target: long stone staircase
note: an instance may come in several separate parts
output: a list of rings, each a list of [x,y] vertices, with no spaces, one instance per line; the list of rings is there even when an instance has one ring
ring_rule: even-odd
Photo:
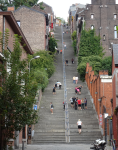
[[[75,95],[74,89],[75,89],[76,84],[73,84],[72,79],[73,76],[79,76],[77,70],[77,61],[73,53],[73,49],[71,45],[72,45],[70,34],[68,29],[68,33],[64,34],[64,42],[66,43],[67,47],[64,52],[65,58],[69,60],[69,63],[65,70],[66,72],[67,97],[68,103],[69,121],[70,143],[83,143],[87,144],[91,143],[96,139],[101,137],[101,132],[100,132],[95,110],[93,109],[88,90],[86,84],[80,80],[78,80],[78,84],[76,85],[81,85],[83,86],[81,95]],[[59,82],[63,83],[63,71],[62,54],[56,55],[56,57],[55,62],[56,70],[53,76],[49,79],[49,83],[48,87],[44,91],[40,106],[39,113],[39,117],[40,117],[38,122],[35,126],[35,130],[33,139],[32,140],[32,144],[38,144],[59,143],[66,143],[65,136],[65,111],[63,110],[64,92],[64,87],[63,85],[61,90],[57,89],[55,95],[52,94],[52,89],[56,81],[61,81]],[[73,107],[72,109],[69,101],[69,97],[75,96],[80,98],[84,98],[86,97],[88,101],[87,110],[75,110]],[[58,41],[58,48],[62,50],[62,34],[61,27],[56,27],[55,36],[55,37]],[[78,133],[77,124],[76,124],[78,119],[81,119],[82,123],[83,123],[82,128],[82,133],[80,134]],[[52,102],[54,106],[54,114],[51,114],[50,109],[50,102]],[[70,63],[72,58],[74,58],[74,64]],[[63,31],[67,31],[66,27]]]

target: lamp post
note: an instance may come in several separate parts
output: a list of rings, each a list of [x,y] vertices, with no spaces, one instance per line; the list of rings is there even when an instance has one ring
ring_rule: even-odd
[[[29,63],[29,75],[30,73],[30,64],[31,60],[40,58],[40,56],[36,56],[30,60]]]

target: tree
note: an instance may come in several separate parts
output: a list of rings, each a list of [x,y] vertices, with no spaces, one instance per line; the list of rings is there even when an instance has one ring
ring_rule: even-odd
[[[37,4],[38,0],[1,0],[0,3],[0,8],[2,11],[6,11],[8,6],[15,6],[15,10],[16,9],[21,6],[23,5],[26,6],[31,7],[36,4]],[[40,6],[42,7],[42,3]]]
[[[55,17],[60,20],[61,20],[61,23],[65,24],[65,20],[64,19],[60,17]]]
[[[40,2],[39,5],[40,5],[40,9],[44,10],[45,7],[43,7],[43,2]]]
[[[89,29],[91,30],[86,31],[88,30],[82,30],[81,35],[79,47],[79,54],[78,63],[82,62],[81,61],[81,57],[84,57],[92,55],[97,55],[101,57],[104,55],[103,50],[103,48],[100,43],[100,37],[95,35],[95,30],[93,30]]]
[[[100,69],[101,71],[101,66],[102,58],[100,56],[96,56],[92,55],[91,56],[85,57],[81,57],[81,61],[78,65],[78,68],[77,69],[80,74],[80,78],[83,82],[85,79],[86,65],[88,63],[91,65],[96,75],[99,71]]]
[[[57,40],[53,37],[50,36],[49,41],[49,51],[53,53],[55,53],[55,47],[57,47]]]
[[[104,59],[102,61],[102,65],[101,70],[108,70],[108,74],[111,75],[112,75],[112,56],[108,56],[110,57],[104,57]]]
[[[0,127],[2,132],[0,136],[4,135],[4,141],[2,146],[6,146],[7,141],[11,138],[15,138],[14,131],[21,131],[24,126],[27,125],[35,124],[36,123],[38,118],[37,111],[33,110],[33,104],[35,104],[35,98],[38,87],[38,85],[34,78],[29,78],[29,73],[27,68],[27,64],[28,64],[27,60],[21,60],[22,49],[20,45],[21,37],[17,36],[19,35],[14,35],[13,52],[9,53],[6,47],[7,47],[8,43],[9,35],[9,31],[7,30],[6,29],[5,36],[6,37],[2,37],[2,33],[0,33],[0,46],[3,48],[4,54],[5,59],[3,59],[3,64],[0,64],[0,71],[1,69],[0,79],[1,83],[0,84],[2,89],[0,93]],[[9,68],[10,72],[7,72],[6,68]],[[4,38],[5,43],[2,42]]]
[[[54,72],[55,70],[54,62],[54,58],[53,57],[55,56],[51,55],[50,55],[49,51],[47,51],[41,50],[43,51],[36,52],[33,56],[33,57],[39,55],[40,57],[41,58],[32,60],[31,67],[31,72],[33,73],[37,70],[43,71],[44,72],[44,76],[46,71],[47,75],[47,78],[50,78]],[[43,84],[45,84],[44,82]]]

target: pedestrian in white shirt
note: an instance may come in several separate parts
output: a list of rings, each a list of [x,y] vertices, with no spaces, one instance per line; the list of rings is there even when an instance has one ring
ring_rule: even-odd
[[[76,81],[76,85],[78,82],[78,77],[75,77]]]
[[[79,135],[81,132],[82,121],[80,119],[77,121],[78,129]]]

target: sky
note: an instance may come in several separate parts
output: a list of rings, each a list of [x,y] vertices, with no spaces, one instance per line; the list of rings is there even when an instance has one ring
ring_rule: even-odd
[[[71,5],[76,3],[85,4],[91,4],[91,0],[39,0],[39,2],[43,2],[42,1],[49,5],[53,8],[54,14],[55,12],[56,17],[60,17],[65,19],[66,22],[67,20],[68,15],[69,17],[68,12]],[[117,5],[118,4],[118,0],[116,0]]]

